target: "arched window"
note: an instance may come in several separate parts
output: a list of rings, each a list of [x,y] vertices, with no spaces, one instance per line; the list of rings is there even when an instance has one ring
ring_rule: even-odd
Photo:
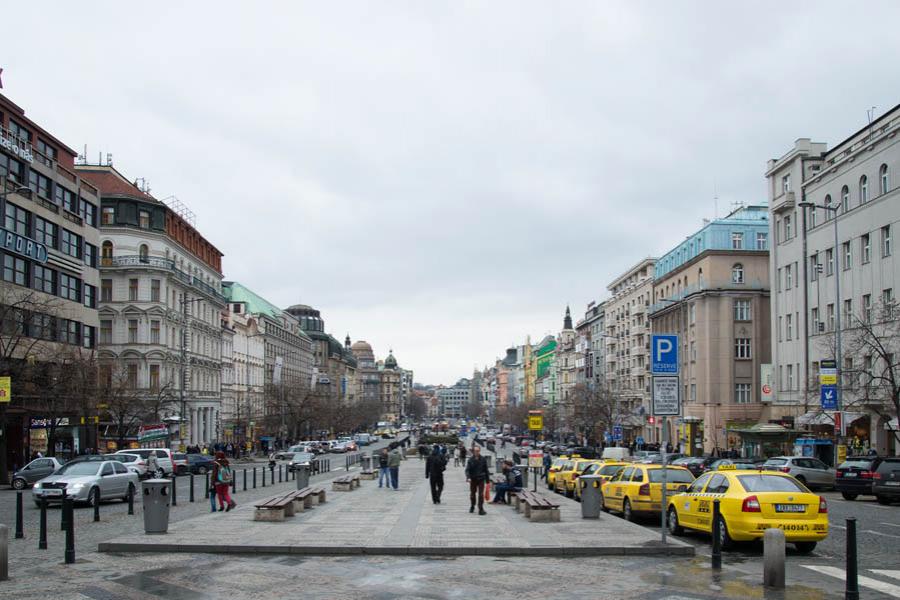
[[[889,192],[889,176],[888,167],[886,164],[882,164],[880,168],[880,193],[881,195],[885,194]]]
[[[845,213],[849,211],[850,207],[850,198],[849,189],[846,185],[842,188],[841,197],[841,212]]]
[[[863,175],[859,181],[859,188],[860,204],[866,203],[868,200],[868,189],[867,176]]]
[[[140,262],[145,263],[149,262],[149,250],[147,244],[142,244],[139,248],[139,258]]]
[[[101,250],[101,266],[112,266],[113,250],[113,246],[112,242],[107,240],[102,243]]]
[[[744,283],[744,269],[742,263],[738,263],[733,265],[732,272],[732,283],[739,284]]]

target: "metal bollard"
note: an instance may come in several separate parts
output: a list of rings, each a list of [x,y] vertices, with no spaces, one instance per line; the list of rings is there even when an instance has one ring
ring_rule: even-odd
[[[9,531],[7,525],[0,524],[0,581],[4,581],[8,580],[8,535]]]
[[[134,515],[134,490],[133,486],[129,486],[128,501],[128,515]]]
[[[195,502],[195,493],[194,478],[194,474],[190,472],[189,478],[190,478],[189,501],[191,503]]]
[[[721,534],[720,501],[716,498],[713,502],[712,525],[712,548],[711,565],[713,569],[721,569],[722,564],[721,547]]]
[[[261,470],[262,483],[261,487],[266,487],[266,479],[265,474],[265,470],[264,466]]]
[[[846,519],[846,571],[845,600],[859,600],[858,575],[857,545],[856,538],[856,518],[851,517]]]
[[[243,491],[247,491],[247,472],[246,468],[244,469],[243,470]]]
[[[232,480],[231,485],[232,489],[232,493],[236,493],[237,489],[237,479],[234,475],[234,473],[232,470]]]
[[[16,500],[16,520],[15,539],[24,539],[23,520],[23,491],[17,491]]]
[[[171,506],[177,506],[177,488],[176,479],[173,472],[171,484]]]
[[[786,555],[784,531],[776,528],[769,528],[764,531],[764,565],[763,584],[769,588],[784,589],[785,585]]]
[[[205,482],[204,499],[208,499],[210,495],[210,477],[208,471],[205,476]]]
[[[99,509],[100,501],[98,496],[97,500],[94,505],[93,510],[93,521],[95,522],[99,522],[100,520],[100,514]]]
[[[67,498],[66,489],[62,489],[62,498],[60,507],[61,519],[61,531],[67,531],[67,514],[63,507],[65,506],[66,498]]]
[[[278,477],[279,483],[282,483],[283,469],[283,465],[279,465],[278,470]]]
[[[42,497],[40,506],[39,537],[38,549],[47,549],[47,500]]]
[[[74,501],[68,498],[63,500],[63,511],[67,513],[67,524],[65,536],[65,543],[64,562],[67,564],[73,564],[75,560],[74,522],[73,507],[74,509]]]
[[[350,465],[350,457],[348,456],[346,457],[345,458],[345,470],[348,471],[349,471]]]
[[[252,485],[253,489],[257,489],[257,476],[256,467],[253,467],[252,474]]]

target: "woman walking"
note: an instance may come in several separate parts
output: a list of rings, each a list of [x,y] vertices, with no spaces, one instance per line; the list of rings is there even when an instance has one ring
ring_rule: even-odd
[[[236,506],[230,495],[230,489],[233,479],[233,472],[228,461],[223,451],[217,451],[215,455],[215,459],[212,470],[212,480],[215,486],[216,494],[219,504],[219,511],[229,511]]]

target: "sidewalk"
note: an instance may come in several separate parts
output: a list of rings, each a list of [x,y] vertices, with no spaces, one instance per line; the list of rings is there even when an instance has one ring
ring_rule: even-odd
[[[178,552],[334,555],[360,554],[379,555],[438,555],[442,556],[487,555],[503,556],[694,555],[694,547],[676,540],[666,546],[660,545],[657,535],[638,525],[604,514],[599,519],[585,520],[580,517],[580,504],[561,502],[561,523],[531,523],[507,505],[486,505],[487,516],[469,513],[469,496],[463,468],[449,465],[445,474],[445,488],[441,505],[432,504],[428,482],[424,477],[424,462],[411,458],[400,465],[400,490],[379,489],[376,481],[363,481],[361,487],[351,492],[332,492],[327,482],[318,484],[326,488],[328,502],[277,523],[253,521],[254,506],[245,504],[228,513],[209,514],[172,524],[167,535],[122,537],[98,544],[100,552]],[[240,534],[223,537],[221,531],[232,531]]]

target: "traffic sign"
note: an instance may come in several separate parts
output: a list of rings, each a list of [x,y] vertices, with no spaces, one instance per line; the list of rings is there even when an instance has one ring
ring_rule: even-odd
[[[652,414],[659,416],[678,416],[681,412],[679,388],[679,376],[654,376],[652,388]]]
[[[674,375],[678,374],[678,335],[651,335],[651,374],[656,375]]]
[[[635,439],[635,441],[636,445],[641,446],[645,445],[644,444],[644,438],[641,436],[637,436]]]
[[[824,410],[837,410],[837,390],[835,385],[820,385],[820,398],[821,408]]]
[[[543,429],[543,415],[540,413],[531,413],[528,418],[529,430],[535,431],[539,431]]]
[[[612,437],[614,441],[621,441],[623,438],[623,431],[622,426],[618,425],[614,425],[612,428]]]

